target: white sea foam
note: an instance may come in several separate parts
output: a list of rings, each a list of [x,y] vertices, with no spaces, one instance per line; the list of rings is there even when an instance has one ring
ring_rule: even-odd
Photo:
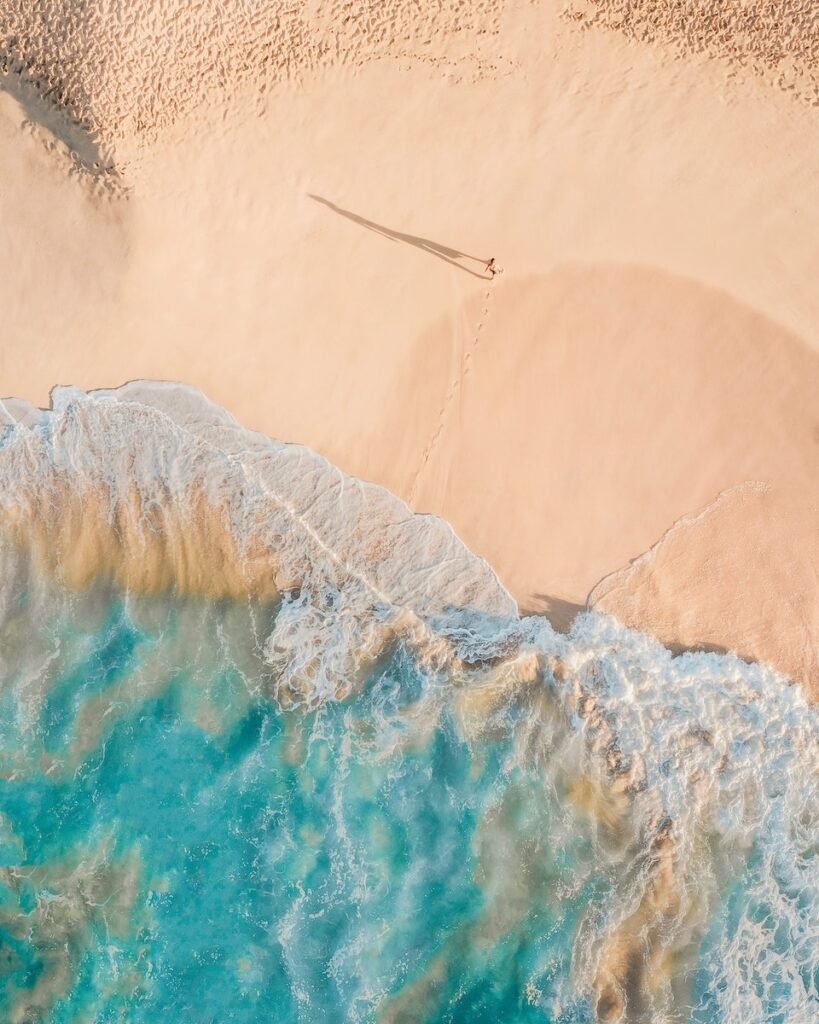
[[[819,1011],[816,972],[819,962],[819,857],[819,716],[800,690],[764,666],[745,663],[733,655],[689,654],[676,658],[651,639],[600,615],[586,615],[577,621],[564,653],[578,691],[594,700],[595,723],[586,714],[581,729],[610,755],[614,747],[620,763],[640,767],[635,802],[638,822],[648,829],[667,819],[673,834],[678,881],[684,890],[682,914],[698,900],[705,901],[711,916],[716,910],[723,882],[749,854],[751,861],[745,879],[746,896],[735,920],[726,913],[716,925],[707,964],[708,990],[713,996],[718,1019],[729,1022],[781,1020],[809,1024]],[[625,916],[625,907],[615,910],[612,917]]]
[[[376,652],[395,629],[427,628],[437,617],[475,637],[494,632],[494,619],[515,617],[516,605],[489,567],[469,552],[446,523],[434,516],[417,516],[385,489],[347,477],[323,458],[301,446],[277,442],[244,429],[195,390],[179,385],[140,382],[88,395],[70,388],[55,388],[51,411],[39,412],[19,402],[5,404],[6,433],[0,452],[0,507],[8,518],[18,517],[21,499],[33,517],[55,514],[62,488],[75,496],[103,495],[100,513],[116,535],[115,561],[135,557],[174,516],[181,516],[186,526],[167,539],[166,559],[207,562],[210,539],[197,524],[203,502],[216,511],[240,560],[261,547],[270,587],[284,599],[265,649],[282,682],[307,699],[323,698],[349,686],[370,652]],[[135,536],[129,543],[121,525],[123,512],[133,511]],[[54,544],[62,519],[58,513],[47,526],[46,544]],[[213,592],[219,592],[218,567],[213,567]],[[308,666],[310,693],[303,692]],[[188,545],[197,546],[193,557],[185,551]],[[64,564],[74,552],[61,552]],[[323,628],[329,615],[334,629]]]
[[[427,670],[433,688],[419,697],[414,722],[436,722],[444,702],[455,705],[471,742],[504,721],[510,699],[529,712],[514,720],[519,758],[544,765],[544,783],[569,789],[572,777],[589,778],[601,799],[590,806],[599,852],[611,871],[616,893],[604,912],[580,925],[573,968],[576,993],[599,992],[601,1015],[656,1021],[692,1019],[810,1024],[819,1010],[816,975],[819,939],[819,716],[800,690],[764,666],[745,663],[733,655],[691,654],[675,657],[652,639],[591,611],[578,618],[569,636],[559,636],[543,619],[522,617],[490,568],[464,547],[447,524],[433,516],[417,516],[384,489],[350,479],[315,453],[243,430],[230,416],[187,387],[143,382],[89,394],[57,388],[50,412],[9,401],[2,407],[6,428],[0,447],[0,517],[17,522],[20,504],[45,516],[32,494],[60,504],[67,484],[75,495],[105,492],[107,502],[88,511],[120,524],[123,504],[137,508],[142,541],[165,520],[153,511],[175,509],[195,532],[203,498],[222,513],[239,555],[260,548],[271,566],[277,596],[266,621],[256,622],[259,649],[281,696],[313,706],[349,693],[378,658],[400,641]],[[19,524],[15,548],[5,547],[0,618],[8,622],[22,580]],[[743,894],[730,905],[725,886],[733,878]],[[404,742],[385,719],[386,745]]]

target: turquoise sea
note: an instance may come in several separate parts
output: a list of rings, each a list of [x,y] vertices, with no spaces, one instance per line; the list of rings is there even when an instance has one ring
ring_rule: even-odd
[[[602,614],[586,613],[564,637],[539,618],[521,617],[489,567],[470,554],[443,522],[411,514],[390,494],[348,479],[311,452],[251,435],[188,388],[142,384],[104,394],[58,390],[51,413],[7,404],[0,448],[0,517],[26,510],[0,559],[0,1022],[218,1024],[374,1022],[590,1022],[601,1020],[809,1024],[819,1018],[819,717],[800,692],[770,670],[728,655],[671,653]],[[173,528],[204,492],[248,557],[269,551],[274,589],[256,595],[128,586],[104,561],[93,517],[104,519],[122,545],[153,542],[147,532]],[[67,542],[59,532],[60,503],[68,495],[97,495],[84,506],[89,538]],[[80,544],[101,569],[78,587],[64,568]],[[62,554],[47,566],[33,541],[47,499],[46,543]],[[123,502],[147,533],[128,533]],[[185,559],[207,559],[207,543]]]

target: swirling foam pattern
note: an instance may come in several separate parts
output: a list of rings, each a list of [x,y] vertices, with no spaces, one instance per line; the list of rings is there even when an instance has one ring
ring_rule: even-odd
[[[497,579],[438,519],[415,516],[384,491],[346,478],[314,453],[252,435],[188,388],[141,384],[105,394],[59,390],[49,413],[7,402],[0,454],[3,534],[0,615],[0,1020],[12,1022],[203,1022],[672,1021],[810,1024],[819,1010],[819,721],[801,692],[767,669],[727,655],[672,655],[647,637],[589,612],[562,638],[541,619],[521,618]]]

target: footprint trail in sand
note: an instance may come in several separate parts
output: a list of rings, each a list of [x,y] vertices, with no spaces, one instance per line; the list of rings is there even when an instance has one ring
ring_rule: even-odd
[[[409,505],[414,506],[421,477],[444,432],[451,409],[457,396],[461,393],[472,367],[473,356],[477,351],[483,333],[486,327],[491,307],[491,285],[485,290],[479,321],[476,327],[471,343],[460,361],[459,371],[451,382],[440,409],[434,431],[421,456],[420,462],[413,478],[409,496]]]

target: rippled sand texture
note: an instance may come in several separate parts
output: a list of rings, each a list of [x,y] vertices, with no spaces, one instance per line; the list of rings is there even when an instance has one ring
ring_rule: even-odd
[[[815,18],[810,5],[554,2],[144,3],[5,0],[0,6],[1,383],[0,429],[0,814],[2,960],[10,1020],[81,1012],[179,1014],[179,977],[224,978],[238,1009],[251,989],[295,1019],[442,1017],[463,1010],[462,980],[493,1019],[613,1020],[734,1024],[815,1017],[817,846],[816,585],[819,202]],[[679,655],[595,610],[579,616],[566,637],[517,609],[544,611],[567,626],[592,590],[591,602],[681,648],[735,651],[786,672],[717,652]],[[441,933],[429,931],[428,880],[443,893]],[[220,406],[184,385],[121,382],[160,377],[193,383]],[[505,272],[490,283],[481,269],[491,255]]]
[[[792,91],[802,100],[819,107],[819,26],[814,5],[808,1],[769,0],[682,0],[577,0],[569,4],[563,16],[587,28],[602,27],[619,32],[636,41],[668,47],[681,56],[704,54],[726,60],[737,72],[747,69],[785,91]]]
[[[262,92],[322,67],[362,64],[383,58],[416,60],[478,78],[509,71],[492,55],[482,55],[481,37],[498,37],[508,0],[440,0],[422,5],[410,0],[352,2],[347,0],[268,3],[255,8],[212,0],[176,1],[159,7],[150,0],[127,4],[98,0],[80,4],[55,0],[7,0],[0,12],[0,53],[6,69],[23,75],[45,99],[63,109],[112,155],[120,150],[123,157],[151,141],[164,128],[206,102],[225,103],[248,81]],[[581,0],[559,8],[564,19],[586,29],[601,27],[618,31],[636,41],[666,48],[682,56],[705,54],[726,60],[732,67],[755,71],[783,90],[793,90],[815,105],[819,103],[819,31],[811,3],[794,4],[783,0],[732,0],[717,5],[699,0],[636,0]]]
[[[350,2],[345,0],[226,5],[218,0],[178,0],[160,5],[148,0],[125,4],[102,0],[84,3],[8,0],[0,14],[0,44],[9,69],[23,73],[41,95],[65,109],[89,134],[101,141],[114,160],[127,159],[181,117],[204,104],[228,102],[249,81],[262,95],[272,86],[297,79],[321,67],[347,65],[354,67],[385,57],[419,60],[438,66],[450,65],[477,76],[497,72],[497,65],[480,56],[480,36],[497,36],[504,2],[448,0],[420,4],[412,0]],[[452,50],[451,54],[430,47],[433,42]]]

